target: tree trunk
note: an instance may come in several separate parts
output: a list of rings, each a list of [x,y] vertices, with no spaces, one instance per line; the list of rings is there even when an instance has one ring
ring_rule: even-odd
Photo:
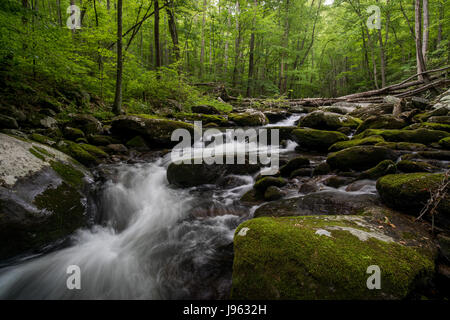
[[[204,62],[205,52],[205,34],[206,14],[206,10],[207,4],[206,0],[204,0],[203,3],[203,15],[202,20],[201,39],[201,45],[200,64],[200,79],[203,75]]]
[[[258,0],[255,0],[255,9],[254,7],[255,12],[253,20],[253,25],[252,32],[250,38],[250,48],[249,57],[248,78],[247,91],[246,93],[247,97],[250,97],[252,92],[254,78],[253,80],[254,74],[254,57],[255,37],[255,30],[254,30],[256,19],[256,12],[258,4]]]
[[[179,46],[178,33],[176,24],[176,20],[174,11],[172,11],[173,9],[166,7],[166,11],[169,17],[168,22],[170,33],[172,39],[174,55],[176,61],[179,61],[180,57],[180,51]]]
[[[121,114],[122,102],[122,77],[123,69],[122,46],[122,0],[118,0],[117,3],[117,74],[115,94],[115,98],[112,110],[115,115]]]
[[[429,17],[428,4],[428,0],[423,0],[423,33],[422,50],[423,60],[426,67],[427,60],[427,56],[429,37]]]
[[[235,87],[237,83],[238,72],[238,68],[240,53],[240,49],[241,31],[241,27],[239,21],[239,10],[240,12],[239,0],[237,0],[236,3],[236,28],[237,34],[235,42],[235,51],[234,66],[232,82],[232,86]]]
[[[422,48],[423,48],[421,38],[422,29],[421,20],[420,0],[415,0],[415,32],[416,54],[417,68],[418,78],[419,80],[423,80],[424,78],[422,74],[426,69],[425,67],[425,63],[423,59],[423,55]]]
[[[154,25],[154,34],[155,54],[155,66],[157,71],[159,72],[160,66],[161,68],[161,60],[160,39],[160,35],[159,26],[160,22],[159,7],[159,1],[155,0],[154,5],[155,9],[154,10],[155,14]],[[160,77],[159,73],[158,74],[158,78]]]

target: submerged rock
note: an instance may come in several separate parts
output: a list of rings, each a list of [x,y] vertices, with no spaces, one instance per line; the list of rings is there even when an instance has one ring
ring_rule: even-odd
[[[64,153],[39,143],[17,139],[0,133],[0,161],[2,165],[0,169],[0,259],[5,258],[31,250],[40,248],[68,235],[86,223],[85,210],[86,197],[83,192],[84,180],[89,174],[84,168]]]
[[[398,228],[393,228],[382,222],[386,218],[382,216],[319,216],[274,218],[270,217],[252,219],[243,223],[237,228],[234,238],[234,257],[231,299],[288,299],[305,300],[328,299],[402,299],[412,294],[420,282],[430,280],[434,271],[434,260],[436,253],[427,234],[420,225],[415,224],[396,215],[389,218]],[[369,290],[367,285],[369,275],[366,270],[374,264],[381,269],[381,287],[377,290]],[[405,236],[413,233],[413,240]]]

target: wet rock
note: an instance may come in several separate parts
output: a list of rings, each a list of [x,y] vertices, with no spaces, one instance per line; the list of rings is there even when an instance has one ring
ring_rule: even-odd
[[[358,146],[349,148],[330,154],[327,159],[327,162],[332,169],[338,169],[342,171],[351,170],[366,170],[375,166],[383,160],[396,160],[398,156],[395,152],[388,148],[372,146]]]
[[[83,164],[87,166],[92,166],[100,164],[100,160],[93,154],[87,151],[78,144],[68,140],[64,140],[57,143],[56,147],[61,151],[65,153],[78,161]]]
[[[117,154],[124,154],[128,153],[128,149],[125,145],[121,144],[110,144],[106,146],[106,150],[110,153]]]
[[[119,143],[119,141],[118,140],[108,136],[104,135],[88,135],[88,140],[90,144],[97,146],[106,146],[110,144]]]
[[[302,176],[311,177],[313,174],[313,169],[311,168],[299,168],[301,169],[297,169],[291,172],[289,177],[292,179],[292,178],[299,177],[304,177]]]
[[[349,140],[347,136],[339,132],[331,131],[327,131],[311,129],[297,129],[292,131],[292,137],[294,141],[298,143],[300,147],[309,150],[325,151],[332,145],[340,141],[344,141]]]
[[[101,123],[94,117],[90,115],[84,114],[75,114],[77,115],[72,115],[70,121],[66,125],[70,127],[79,129],[88,135],[91,134],[100,134],[104,131],[103,130]]]
[[[0,129],[18,129],[19,127],[18,123],[17,123],[16,119],[15,119],[11,117],[0,114]]]
[[[286,180],[282,178],[269,177],[265,177],[261,179],[260,179],[255,183],[254,188],[257,191],[263,194],[268,187],[272,186],[281,187],[286,185],[287,181]]]
[[[314,168],[313,175],[315,176],[319,175],[323,175],[328,174],[331,170],[330,166],[326,162],[322,162]]]
[[[392,115],[380,115],[378,116],[371,116],[364,120],[364,122],[359,125],[356,131],[357,134],[362,132],[367,129],[399,129],[403,128],[408,125],[405,120],[399,118]]]
[[[425,162],[417,161],[402,160],[397,163],[397,169],[405,173],[426,172],[432,172],[437,169],[437,168]]]
[[[196,106],[192,106],[191,109],[193,113],[207,114],[211,115],[220,114],[221,112],[213,106],[207,105],[200,105]]]
[[[384,160],[374,167],[363,172],[361,174],[358,179],[373,179],[375,180],[379,178],[388,174],[392,174],[396,173],[397,167],[396,169],[396,165],[393,161],[389,160]]]
[[[82,166],[75,164],[74,160],[60,151],[35,142],[20,140],[0,133],[0,161],[2,165],[0,169],[0,259],[40,248],[68,235],[86,223],[85,212],[85,206],[86,198],[83,192],[84,178],[90,175]]]
[[[277,218],[267,217],[247,220],[237,228],[234,238],[234,257],[231,299],[292,299],[296,300],[339,299],[351,300],[386,299],[404,299],[417,289],[417,283],[428,281],[434,274],[434,259],[436,253],[426,231],[412,222],[396,215],[393,219],[398,227],[392,228],[379,222],[381,217],[367,216],[345,216],[297,217]],[[370,265],[377,265],[383,271],[381,290],[367,290],[367,270]],[[403,234],[415,234],[414,240],[408,240]]]
[[[376,144],[376,146],[390,148],[388,149],[399,150],[418,151],[427,150],[428,148],[426,145],[418,143],[400,142],[380,142]]]
[[[417,153],[421,158],[430,159],[442,160],[446,161],[450,161],[450,151],[442,150],[438,151],[421,151]]]
[[[142,151],[149,150],[149,148],[147,144],[144,139],[140,136],[136,136],[127,142],[126,145],[129,148],[136,149]]]
[[[229,120],[233,122],[238,126],[247,127],[256,126],[260,126],[265,125],[269,123],[269,121],[265,115],[261,112],[256,110],[251,109],[247,109],[245,112],[241,113],[230,113],[228,117]]]
[[[302,168],[309,166],[310,162],[307,158],[303,157],[296,157],[296,158],[289,160],[288,163],[280,167],[280,172],[281,176],[285,177],[289,177],[293,171]]]
[[[263,112],[269,121],[269,123],[275,123],[283,120],[288,118],[290,115],[291,114],[286,111],[282,110],[269,110]]]
[[[301,119],[299,125],[301,127],[306,127],[314,129],[324,130],[328,130],[332,131],[342,127],[346,127],[355,128],[360,124],[360,121],[350,116],[343,115],[335,113],[320,111],[315,111],[310,113]]]
[[[299,190],[299,193],[307,194],[311,193],[316,192],[320,189],[319,188],[316,183],[312,182],[301,183]]]
[[[376,186],[382,200],[389,207],[414,215],[418,215],[430,198],[430,193],[438,188],[444,178],[444,174],[420,173],[409,173],[407,174],[397,174],[385,176],[379,179]],[[450,226],[450,196],[447,194],[439,203],[437,207],[438,214],[435,215],[435,222],[437,226],[441,226],[447,228]],[[426,218],[430,218],[427,214]]]
[[[54,118],[47,116],[42,118],[39,121],[40,126],[46,128],[56,128],[58,124],[57,120],[54,119]]]
[[[175,146],[179,141],[171,141],[171,134],[177,129],[186,129],[192,134],[194,129],[194,125],[183,122],[159,118],[136,116],[120,116],[113,119],[111,130],[115,135],[130,139],[140,134],[148,143],[163,146]]]
[[[439,141],[440,146],[441,146],[446,149],[450,150],[450,137],[446,137],[448,138],[444,138]]]
[[[325,185],[334,188],[338,188],[342,186],[346,185],[352,182],[354,179],[350,177],[332,176],[327,178],[323,181],[324,186]]]
[[[376,182],[377,181],[371,180],[361,179],[363,180],[358,180],[353,182],[346,187],[345,191],[350,192],[363,191],[369,189],[375,188]]]
[[[214,164],[208,165],[203,161],[199,164],[195,164],[192,159],[191,163],[178,163],[172,162],[167,169],[167,178],[170,184],[180,187],[190,187],[205,184],[214,184],[220,178],[229,174],[250,174],[255,173],[260,169],[260,165],[256,164],[237,164]]]
[[[281,189],[275,186],[269,186],[264,193],[264,199],[267,201],[272,201],[280,199],[284,196],[284,194]]]
[[[434,123],[438,123],[450,125],[450,116],[433,116],[428,119],[427,122]]]
[[[84,133],[80,129],[69,127],[65,127],[63,130],[64,137],[70,140],[74,140],[74,141],[79,138],[83,138],[85,137]]]
[[[268,216],[278,217],[289,216],[318,215],[328,215],[359,214],[369,208],[379,204],[377,196],[373,194],[353,194],[338,190],[322,191],[305,195],[300,197],[280,200],[264,205],[257,209],[254,214],[255,217]]]

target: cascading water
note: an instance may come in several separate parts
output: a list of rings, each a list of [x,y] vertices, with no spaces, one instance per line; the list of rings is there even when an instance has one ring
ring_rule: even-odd
[[[92,228],[77,231],[72,237],[69,247],[47,254],[18,261],[0,270],[0,299],[19,299],[213,299],[228,298],[230,290],[233,252],[232,247],[234,229],[254,211],[240,204],[238,199],[253,186],[254,180],[251,176],[227,176],[216,185],[207,185],[189,189],[174,189],[169,186],[166,177],[169,155],[152,163],[142,164],[124,164],[111,166],[114,178],[107,181],[100,195],[101,222]],[[68,290],[66,283],[68,276],[66,268],[71,265],[79,266],[81,273],[81,290]],[[292,151],[296,144],[291,142],[281,152]],[[242,150],[241,145],[236,145],[237,150]]]

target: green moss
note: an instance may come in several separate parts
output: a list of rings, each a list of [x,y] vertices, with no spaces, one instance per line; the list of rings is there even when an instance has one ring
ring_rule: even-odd
[[[84,224],[84,207],[82,203],[80,194],[68,184],[62,183],[61,185],[53,189],[49,188],[34,198],[34,203],[39,210],[44,210],[49,213],[45,223],[41,225],[40,229],[34,230],[36,233],[36,242],[44,244],[71,233]]]
[[[426,204],[430,197],[430,192],[436,189],[444,178],[444,174],[418,173],[409,173],[405,174],[397,174],[387,175],[379,179],[376,186],[382,200],[385,204],[394,209],[397,209],[412,214],[418,214]],[[445,215],[450,213],[450,196],[447,195],[438,205],[438,211]]]
[[[397,168],[401,171],[405,173],[426,172],[432,172],[436,168],[424,162],[418,162],[406,160],[402,160],[397,163]]]
[[[141,149],[148,149],[147,143],[145,141],[141,136],[137,136],[133,138],[126,143],[126,146],[130,148]]]
[[[367,137],[376,135],[381,136],[387,141],[394,142],[410,142],[417,143],[428,144],[439,141],[441,139],[450,136],[450,133],[443,131],[421,128],[414,130],[391,130],[369,129],[354,137],[354,139],[361,139]]]
[[[84,174],[80,171],[71,166],[58,161],[51,161],[50,164],[53,170],[58,173],[59,176],[66,182],[72,186],[78,189],[82,188],[83,182]]]
[[[245,126],[243,127],[252,126],[258,126],[263,125],[269,123],[268,119],[264,114],[260,113],[231,113],[227,116],[229,120],[234,122],[239,126]]]
[[[396,165],[393,161],[389,160],[386,160],[382,161],[376,166],[363,172],[360,176],[359,179],[377,179],[383,176],[388,174],[392,174],[396,172]]]
[[[33,148],[31,148],[30,147],[29,152],[32,154],[37,158],[45,162],[46,160],[46,159],[43,155]]]
[[[446,149],[449,149],[450,151],[450,137],[446,137],[448,138],[444,138],[439,141],[439,144]]]
[[[42,154],[51,158],[54,158],[55,156],[55,155],[45,149],[38,146],[33,146],[33,148]]]
[[[67,127],[65,127],[64,130],[64,135],[67,139],[74,140],[81,138],[85,138],[85,135],[83,131],[77,128]]]
[[[450,132],[450,126],[449,124],[435,123],[429,122],[425,122],[420,124],[420,127],[423,128],[443,131]]]
[[[270,186],[274,186],[281,187],[287,184],[286,180],[282,178],[278,177],[279,178],[273,177],[265,177],[263,178],[258,180],[254,185],[254,189],[262,193]]]
[[[354,139],[347,141],[338,142],[332,145],[328,150],[328,151],[333,152],[342,150],[351,147],[362,145],[375,145],[378,143],[384,142],[384,139],[380,136],[371,136],[366,138],[360,139]]]
[[[79,145],[71,141],[66,140],[61,143],[58,144],[58,146],[59,150],[67,154],[75,159],[81,163],[88,166],[96,164],[99,164],[100,161],[94,156],[84,149]]]
[[[99,158],[107,158],[108,156],[108,154],[99,148],[95,146],[88,144],[82,144],[84,143],[80,144],[80,147],[86,151],[93,156]]]
[[[52,139],[48,137],[37,133],[34,133],[30,135],[30,138],[35,141],[40,143],[50,145],[56,142]]]
[[[263,195],[259,192],[255,191],[257,190],[252,189],[247,192],[241,197],[240,201],[244,203],[248,203],[251,204],[256,203],[260,203],[264,201],[263,199]]]
[[[397,156],[393,150],[387,148],[371,146],[358,146],[349,148],[330,154],[327,159],[327,162],[332,169],[338,169],[342,171],[353,170],[366,170],[375,166],[383,160],[396,160]]]
[[[368,231],[349,221],[334,221],[328,218],[307,217],[269,218],[268,217],[252,219],[240,225],[236,231],[234,241],[235,255],[234,260],[231,299],[301,299],[305,300],[324,299],[398,299],[406,297],[418,275],[433,273],[434,264],[430,256],[420,253],[412,248],[371,238],[363,242],[346,230],[331,230],[332,237],[322,236],[315,233],[317,229],[338,225]],[[368,276],[366,268],[371,265],[378,265],[382,271],[382,290],[368,290],[366,283]],[[249,228],[245,236],[240,236],[239,232],[244,228]]]
[[[338,142],[343,141],[347,141],[348,137],[342,133],[334,131],[328,131],[312,129],[297,129],[292,131],[292,136],[294,140],[298,143],[300,147],[307,149],[320,151],[324,151],[328,149],[332,145]]]

